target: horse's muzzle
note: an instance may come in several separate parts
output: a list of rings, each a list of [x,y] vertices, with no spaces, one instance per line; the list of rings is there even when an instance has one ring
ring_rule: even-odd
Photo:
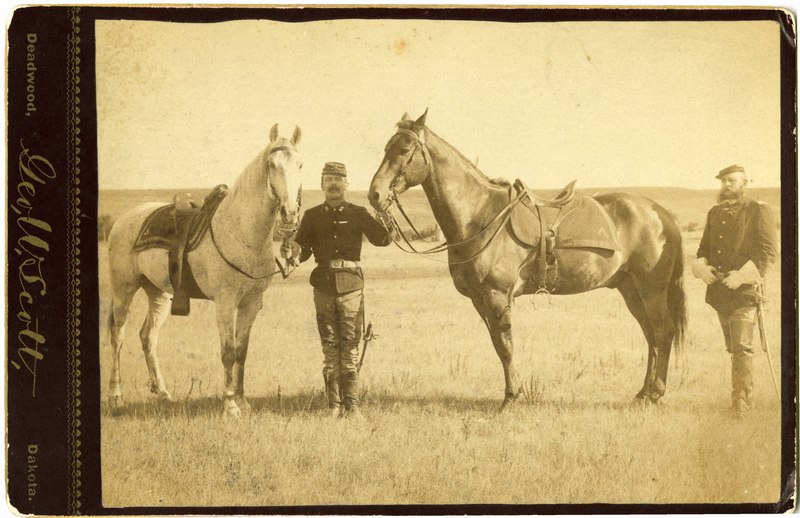
[[[385,212],[389,209],[393,202],[393,198],[391,194],[386,196],[382,196],[378,191],[370,191],[368,195],[368,199],[371,205],[376,211],[381,213]]]
[[[296,227],[299,223],[299,210],[288,210],[285,206],[280,209],[281,223],[281,227]]]

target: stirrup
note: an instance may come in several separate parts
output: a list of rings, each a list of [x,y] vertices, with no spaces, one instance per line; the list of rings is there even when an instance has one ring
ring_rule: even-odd
[[[540,309],[536,302],[538,296],[542,294],[546,295],[547,299],[547,305],[544,309],[550,309],[552,305],[552,296],[550,292],[544,287],[537,290],[533,295],[532,300],[532,304],[535,310]]]

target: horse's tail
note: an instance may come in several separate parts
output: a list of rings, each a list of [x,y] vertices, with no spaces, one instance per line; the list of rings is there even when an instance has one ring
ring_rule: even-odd
[[[678,355],[682,353],[686,338],[686,332],[688,321],[687,299],[684,287],[683,276],[684,278],[684,257],[682,241],[680,230],[676,228],[675,237],[675,245],[674,249],[675,259],[667,291],[667,302],[674,333],[673,345]]]
[[[112,339],[114,331],[115,322],[114,317],[114,309],[113,296],[109,305],[107,321],[107,327],[105,335],[105,338],[107,338],[107,343],[112,344]]]

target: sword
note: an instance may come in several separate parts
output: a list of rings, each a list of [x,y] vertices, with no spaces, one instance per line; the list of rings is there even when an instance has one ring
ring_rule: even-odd
[[[755,288],[757,299],[757,315],[760,338],[762,349],[766,354],[776,395],[776,396],[780,402],[780,393],[775,374],[767,340],[764,322],[764,304],[767,300],[765,297],[763,282],[763,280],[756,284]]]
[[[364,342],[363,345],[360,359],[356,370],[360,373],[363,363],[365,356],[366,351],[370,342],[377,336],[373,332],[372,326],[372,322],[369,322],[364,333],[363,338]]]

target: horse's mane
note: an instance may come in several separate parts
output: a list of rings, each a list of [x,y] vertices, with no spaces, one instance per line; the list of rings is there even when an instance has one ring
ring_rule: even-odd
[[[263,192],[269,187],[269,176],[266,172],[267,164],[266,166],[267,157],[272,149],[282,146],[284,146],[294,149],[294,146],[289,139],[280,136],[276,141],[272,142],[256,156],[254,160],[249,163],[235,181],[233,187],[231,188],[229,196],[241,195],[248,196],[255,196],[263,198]]]
[[[456,148],[440,137],[426,126],[417,125],[415,121],[401,121],[397,124],[399,128],[414,131],[423,128],[428,132],[432,134],[448,146],[448,148],[456,154],[468,164],[478,176],[492,185],[502,187],[511,187],[511,182],[504,178],[492,178],[483,173],[477,165],[467,158]]]

